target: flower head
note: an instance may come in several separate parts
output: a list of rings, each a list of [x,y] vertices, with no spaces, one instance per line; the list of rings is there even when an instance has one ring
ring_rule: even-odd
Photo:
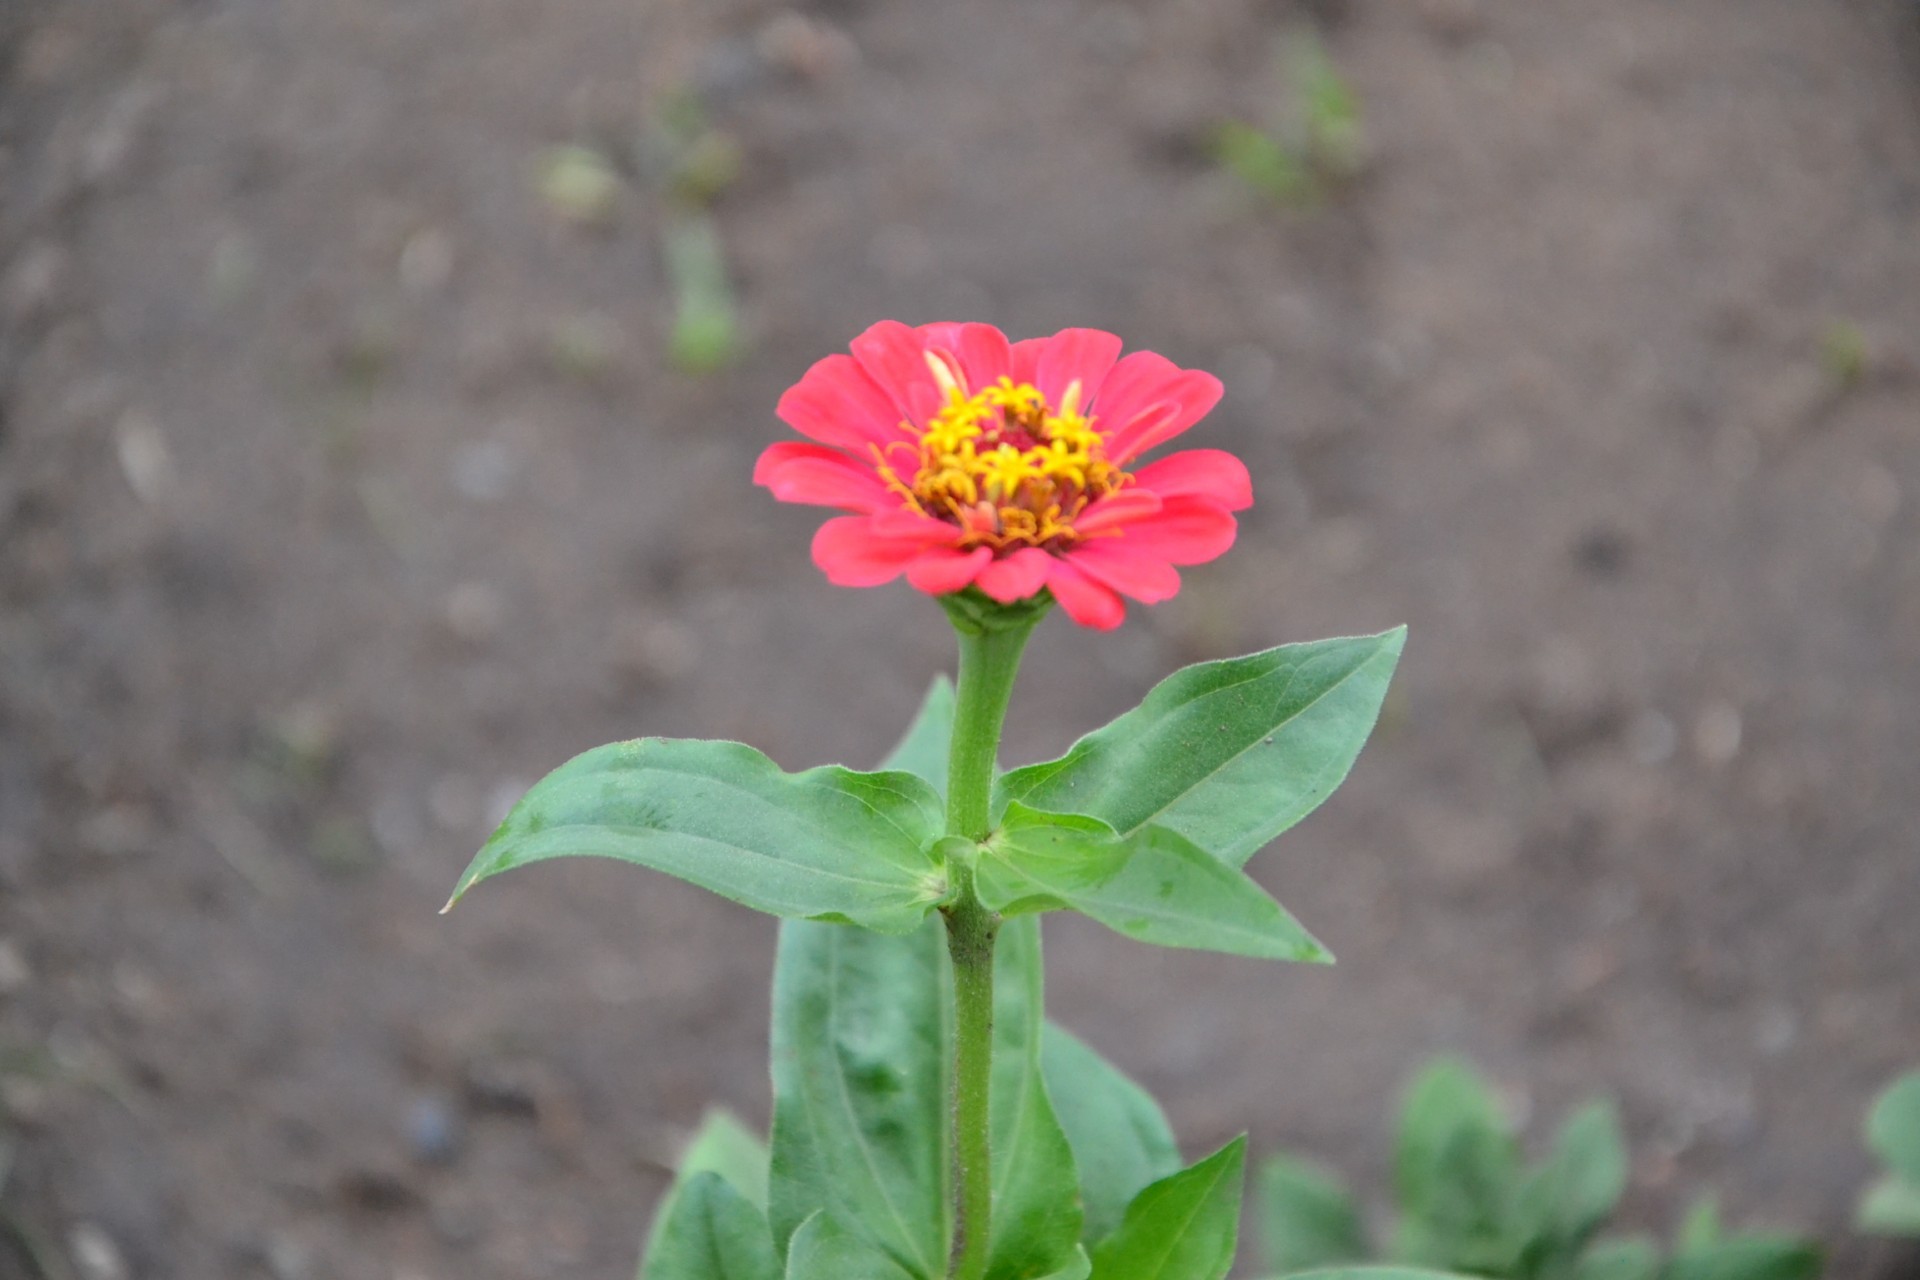
[[[942,323],[915,327],[885,320],[854,339],[850,352],[818,361],[779,401],[778,416],[813,442],[776,442],[760,456],[754,477],[779,499],[850,511],[823,524],[812,543],[814,562],[839,586],[877,586],[904,574],[914,587],[938,596],[971,588],[1008,605],[1048,591],[1076,622],[1103,629],[1117,627],[1124,615],[1123,595],[1148,604],[1172,597],[1181,585],[1175,566],[1199,564],[1223,554],[1237,534],[1234,512],[1252,504],[1250,477],[1238,458],[1217,449],[1186,450],[1142,464],[1140,457],[1198,422],[1221,398],[1220,381],[1145,350],[1121,356],[1121,339],[1096,329],[1066,329],[1049,338],[1012,342],[991,325]]]

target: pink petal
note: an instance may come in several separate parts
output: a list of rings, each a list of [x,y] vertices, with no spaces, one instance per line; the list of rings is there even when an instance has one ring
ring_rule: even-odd
[[[1012,364],[1011,347],[1005,335],[994,326],[981,323],[961,324],[956,352],[967,372],[969,391],[975,391],[1011,374]]]
[[[1096,539],[1074,548],[1067,557],[1074,566],[1098,581],[1145,604],[1154,604],[1173,597],[1180,589],[1180,576],[1168,561],[1145,554],[1131,544],[1132,539]]]
[[[1108,494],[1091,504],[1073,520],[1074,528],[1080,533],[1089,534],[1116,527],[1157,513],[1163,505],[1162,496],[1142,486],[1137,485]]]
[[[880,585],[896,578],[915,560],[928,550],[930,544],[924,539],[881,536],[874,531],[874,518],[858,515],[837,517],[823,524],[812,539],[812,556],[815,563],[835,585],[859,587]]]
[[[1191,495],[1209,498],[1234,511],[1245,509],[1253,504],[1251,479],[1245,464],[1233,454],[1213,449],[1194,449],[1171,454],[1144,466],[1135,473],[1137,487],[1167,497]]]
[[[899,504],[900,498],[886,487],[871,467],[838,450],[801,442],[780,442],[768,447],[759,457],[754,472],[753,481],[768,488],[778,501],[834,507],[870,513]]]
[[[1025,547],[1004,558],[995,560],[980,573],[976,582],[982,592],[1000,603],[1009,604],[1032,597],[1046,585],[1054,556],[1036,547]]]
[[[1010,376],[1015,383],[1035,384],[1040,356],[1051,339],[1033,338],[1011,343],[1009,364]]]
[[[1224,390],[1218,379],[1200,370],[1185,370],[1155,352],[1134,352],[1117,363],[1101,388],[1101,394],[1094,407],[1110,460],[1120,465],[1190,428],[1217,404]]]
[[[1049,566],[1048,586],[1056,600],[1076,623],[1102,630],[1110,630],[1120,625],[1125,615],[1125,605],[1114,591],[1090,578],[1077,569],[1069,559],[1053,558]]]
[[[776,410],[779,417],[797,431],[823,443],[864,454],[871,443],[883,444],[906,437],[900,427],[901,415],[887,395],[850,355],[834,354],[815,363],[802,378],[781,397]]]
[[[992,551],[985,546],[966,551],[951,547],[939,547],[923,552],[909,564],[906,571],[907,579],[913,587],[929,594],[938,595],[960,590],[971,584],[992,559]]]
[[[870,327],[850,343],[853,357],[889,398],[901,417],[918,426],[923,426],[929,416],[943,404],[945,399],[926,361],[926,342],[917,330],[896,321],[881,321]]]
[[[1035,384],[1053,407],[1058,408],[1069,385],[1077,380],[1081,385],[1080,405],[1083,411],[1094,400],[1118,357],[1123,344],[1120,338],[1110,333],[1090,328],[1071,328],[1060,331],[1047,341],[1039,356],[1035,373]]]
[[[1237,520],[1223,505],[1204,497],[1184,495],[1167,498],[1159,513],[1127,525],[1119,538],[1112,540],[1128,552],[1178,565],[1200,564],[1218,557],[1232,545],[1237,532]]]

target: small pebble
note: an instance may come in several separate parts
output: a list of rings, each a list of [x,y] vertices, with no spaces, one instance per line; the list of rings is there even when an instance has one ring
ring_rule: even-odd
[[[1672,758],[1678,745],[1679,733],[1672,719],[1658,710],[1646,709],[1636,715],[1628,726],[1626,737],[1627,750],[1634,762],[1650,767],[1664,764]]]
[[[82,1280],[130,1280],[132,1273],[119,1246],[103,1228],[94,1223],[80,1223],[73,1228],[68,1237],[69,1250],[76,1270]]]
[[[33,973],[24,953],[12,938],[0,937],[0,996],[17,994],[32,983]]]
[[[407,1112],[406,1129],[409,1148],[415,1159],[427,1164],[442,1165],[452,1163],[458,1156],[465,1140],[459,1113],[447,1098],[437,1095],[428,1095],[415,1100]]]
[[[1695,751],[1704,763],[1714,766],[1723,766],[1731,762],[1739,753],[1743,734],[1743,720],[1738,708],[1727,702],[1715,702],[1703,709],[1696,720],[1693,735]]]
[[[174,485],[175,471],[171,451],[159,424],[149,413],[133,408],[122,415],[115,428],[117,456],[127,485],[142,503],[153,506],[163,502]]]
[[[513,453],[507,446],[497,441],[479,441],[462,446],[456,451],[451,466],[451,475],[454,486],[463,496],[476,501],[493,502],[504,498],[509,491],[517,468]]]

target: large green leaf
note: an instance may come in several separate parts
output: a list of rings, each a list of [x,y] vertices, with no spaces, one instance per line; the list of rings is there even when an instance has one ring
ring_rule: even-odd
[[[889,754],[881,768],[910,772],[925,780],[942,797],[946,791],[954,706],[954,684],[943,674],[935,677],[906,733]]]
[[[1051,1097],[1073,1153],[1081,1185],[1084,1213],[1082,1239],[1091,1245],[1117,1229],[1134,1197],[1149,1184],[1178,1171],[1182,1165],[1174,1135],[1156,1100],[1090,1047],[1057,1025],[1048,1022],[1043,1031],[1042,1064]]]
[[[1130,1205],[1119,1229],[1097,1245],[1093,1252],[1092,1280],[1223,1280],[1234,1260],[1242,1192],[1245,1140],[1243,1136],[1201,1162],[1150,1185]]]
[[[1908,1184],[1920,1188],[1920,1072],[1913,1072],[1902,1077],[1881,1094],[1870,1113],[1867,1123],[1867,1137],[1870,1144],[1892,1171]]]
[[[694,1174],[675,1187],[664,1205],[640,1272],[640,1280],[780,1280],[781,1268],[764,1214],[719,1173],[707,1171]]]
[[[680,1182],[702,1172],[716,1172],[764,1213],[767,1204],[768,1152],[765,1142],[724,1108],[714,1108],[708,1112],[685,1149],[675,1178]]]
[[[994,1050],[991,1091],[993,1213],[987,1274],[991,1280],[1016,1280],[1052,1274],[1068,1266],[1076,1252],[1082,1221],[1074,1154],[1052,1106],[1042,1072],[1043,975],[1038,921],[1024,918],[1007,922],[1001,929],[995,955]]]
[[[1404,627],[1378,635],[1284,646],[1250,656],[1189,666],[1158,684],[1138,707],[1077,742],[1064,757],[1007,773],[997,787],[996,814],[1013,800],[1048,811],[1091,815],[1127,835],[1151,823],[1174,830],[1216,857],[1236,867],[1322,802],[1346,775],[1374,723],[1404,641]]]
[[[1462,1061],[1441,1058],[1422,1071],[1408,1091],[1401,1118],[1395,1167],[1395,1186],[1402,1214],[1395,1251],[1401,1261],[1503,1276],[1512,1268],[1522,1242],[1514,1237],[1512,1218],[1520,1171],[1518,1147],[1495,1100],[1480,1077]]]
[[[942,922],[931,919],[909,936],[890,937],[840,926],[792,921],[782,925],[773,993],[772,1063],[774,1102],[769,1212],[776,1240],[784,1242],[814,1213],[825,1208],[843,1229],[860,1235],[911,1275],[928,1279],[944,1275],[952,1229],[950,1156],[948,1138],[952,996]]]
[[[885,1252],[826,1213],[814,1213],[794,1232],[788,1252],[785,1280],[913,1280],[918,1273],[907,1270]]]
[[[1216,859],[1176,832],[1152,826],[1122,838],[1098,818],[1046,813],[1014,801],[980,852],[975,888],[987,907],[1010,914],[1064,908],[1078,911],[1125,935],[1144,942],[1275,959],[1327,962],[1332,958],[1280,905],[1243,872]]]
[[[787,775],[763,754],[743,744],[651,738],[612,744],[582,754],[539,781],[513,809],[459,881],[454,900],[483,878],[529,863],[562,856],[602,856],[632,861],[676,876],[753,908],[783,917],[848,921],[887,933],[911,931],[946,891],[944,872],[928,851],[941,832],[942,804],[930,785],[908,772],[860,773],[833,766]]]
[[[1255,1208],[1266,1265],[1277,1272],[1360,1262],[1367,1257],[1368,1252],[1359,1209],[1347,1188],[1329,1172],[1299,1159],[1283,1155],[1270,1158],[1260,1168],[1255,1180]]]

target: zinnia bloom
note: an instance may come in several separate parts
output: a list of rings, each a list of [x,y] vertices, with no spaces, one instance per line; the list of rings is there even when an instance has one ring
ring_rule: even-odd
[[[1181,584],[1175,566],[1200,564],[1221,555],[1235,540],[1235,512],[1252,504],[1250,477],[1238,458],[1217,449],[1186,450],[1142,464],[1140,457],[1193,426],[1223,394],[1219,379],[1144,350],[1122,356],[1119,337],[1093,329],[1066,329],[1049,338],[1013,342],[991,325],[942,323],[919,327],[884,320],[852,340],[850,352],[821,359],[779,400],[778,416],[813,442],[776,442],[761,455],[753,478],[780,499],[852,512],[825,522],[812,541],[813,561],[839,586],[875,586],[904,575],[912,586],[936,596],[973,587],[996,601],[1013,604],[1047,590],[1076,622],[1101,629],[1116,627],[1125,615],[1122,595],[1149,604],[1173,597]]]

